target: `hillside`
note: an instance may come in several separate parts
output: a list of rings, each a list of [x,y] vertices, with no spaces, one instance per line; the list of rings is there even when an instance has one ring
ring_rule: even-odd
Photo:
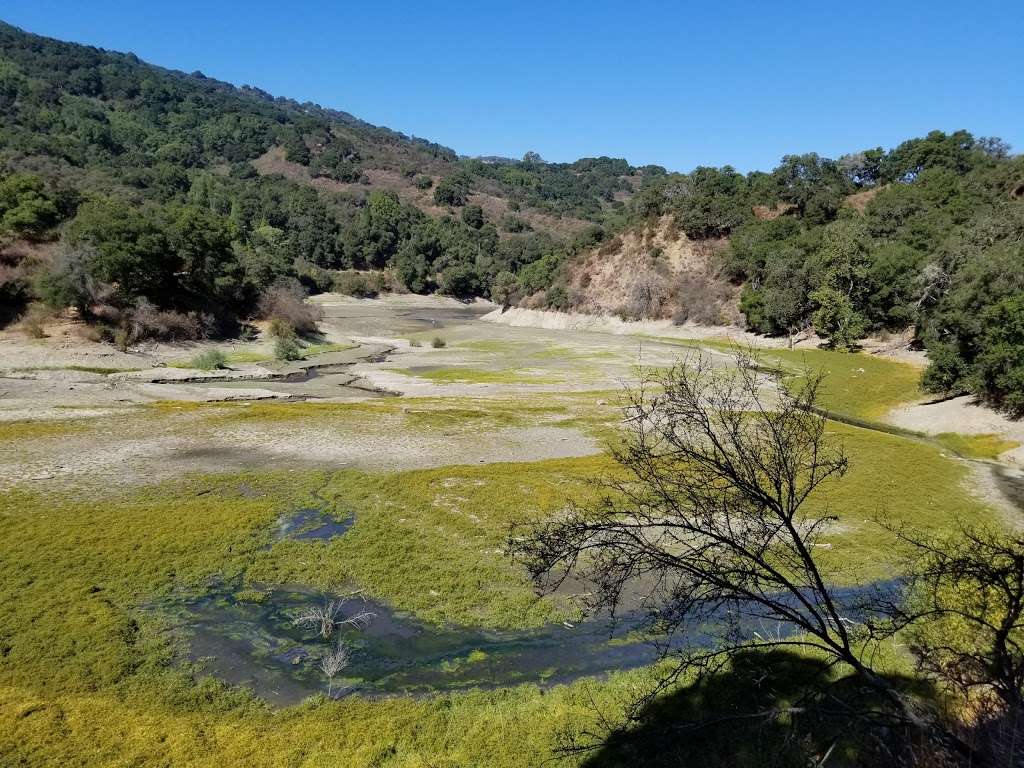
[[[1024,415],[1024,251],[1024,160],[999,139],[936,131],[889,149],[874,147],[831,159],[812,153],[786,155],[772,172],[740,173],[728,166],[677,173],[606,157],[550,164],[532,152],[519,161],[494,156],[472,160],[434,143],[363,122],[347,113],[144,63],[133,55],[49,40],[0,24],[0,322],[73,308],[99,338],[127,345],[138,339],[237,335],[253,317],[287,314],[289,326],[309,323],[277,306],[329,288],[365,297],[385,289],[491,299],[506,305],[718,324],[742,322],[749,331],[778,336],[812,329],[833,348],[848,350],[868,334],[913,331],[933,361],[923,381],[933,392],[972,393],[1013,414]]]
[[[564,248],[581,232],[602,222],[630,196],[636,171],[624,161],[602,158],[552,165],[535,156],[500,164],[463,158],[447,147],[364,122],[344,112],[273,96],[251,86],[236,87],[195,72],[188,74],[146,64],[133,55],[51,40],[0,23],[0,165],[5,173],[0,201],[0,291],[9,321],[36,298],[58,307],[71,305],[112,338],[119,326],[133,325],[135,335],[174,325],[173,336],[197,328],[204,333],[230,333],[255,310],[260,295],[276,282],[299,279],[311,290],[330,288],[333,270],[391,270],[397,283],[414,292],[442,291],[459,296],[485,295],[499,272],[515,273],[542,255]],[[140,303],[165,314],[155,329],[140,321]],[[24,257],[26,243],[58,242],[61,248]],[[165,313],[194,317],[185,322]]]
[[[592,314],[612,314],[626,320],[671,319],[678,323],[689,321],[710,325],[733,325],[742,321],[737,305],[739,289],[727,280],[721,267],[722,252],[728,243],[721,239],[692,240],[679,230],[673,217],[667,215],[630,228],[575,257],[566,265],[569,302],[574,311]]]

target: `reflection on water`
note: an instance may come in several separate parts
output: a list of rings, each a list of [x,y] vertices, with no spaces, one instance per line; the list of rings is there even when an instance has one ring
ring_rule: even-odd
[[[354,515],[350,515],[341,520],[337,520],[325,511],[314,508],[305,508],[289,515],[280,517],[277,522],[277,528],[274,538],[275,542],[286,539],[305,540],[329,540],[346,532],[351,528],[355,521]]]

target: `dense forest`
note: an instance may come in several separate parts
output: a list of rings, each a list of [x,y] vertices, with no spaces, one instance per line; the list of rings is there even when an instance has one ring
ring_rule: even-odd
[[[931,361],[924,384],[937,393],[971,392],[1017,416],[1024,415],[1024,161],[999,140],[937,131],[890,149],[874,148],[831,159],[812,154],[787,155],[773,172],[739,173],[731,168],[698,168],[685,174],[604,157],[559,165],[529,152],[522,160],[462,158],[446,147],[362,122],[349,114],[272,96],[262,91],[148,65],[135,56],[49,40],[0,25],[0,323],[15,319],[33,305],[72,308],[109,338],[182,337],[233,333],[258,310],[261,296],[284,285],[371,295],[385,287],[513,302],[530,297],[532,305],[571,310],[565,265],[619,232],[668,215],[689,239],[720,241],[721,268],[742,290],[740,307],[750,330],[775,335],[813,329],[833,347],[852,348],[868,334],[914,328]],[[289,173],[268,172],[259,160],[279,152]]]

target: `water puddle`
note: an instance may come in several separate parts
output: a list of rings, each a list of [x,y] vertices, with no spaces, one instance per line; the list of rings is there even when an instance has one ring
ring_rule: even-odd
[[[355,524],[355,517],[351,514],[343,519],[339,520],[322,510],[315,508],[305,508],[285,516],[278,518],[274,539],[274,543],[285,539],[302,540],[329,540],[345,533]]]

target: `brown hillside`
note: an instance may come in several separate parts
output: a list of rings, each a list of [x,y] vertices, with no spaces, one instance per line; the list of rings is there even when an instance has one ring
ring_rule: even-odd
[[[434,204],[433,189],[421,190],[414,185],[413,180],[394,170],[379,168],[368,169],[364,172],[367,182],[346,183],[327,178],[312,178],[307,167],[287,160],[284,148],[274,147],[251,163],[261,175],[279,174],[293,181],[309,184],[325,191],[349,194],[361,199],[373,190],[384,190],[394,192],[403,203],[414,206],[431,216],[439,216],[447,214],[458,215],[457,211]],[[527,208],[515,212],[516,216],[536,230],[546,232],[556,237],[567,237],[575,235],[589,224],[584,220],[568,217],[558,217]],[[478,191],[471,194],[468,202],[481,206],[488,221],[496,225],[503,236],[508,236],[501,228],[502,219],[512,212],[504,198]],[[431,173],[435,186],[441,177]]]
[[[718,256],[725,244],[724,240],[692,241],[676,229],[673,218],[667,216],[620,235],[575,259],[568,267],[569,299],[574,310],[594,314],[614,314],[629,320],[670,318],[680,323],[688,321],[719,325],[737,323],[740,319],[736,305],[737,289],[722,276]]]

